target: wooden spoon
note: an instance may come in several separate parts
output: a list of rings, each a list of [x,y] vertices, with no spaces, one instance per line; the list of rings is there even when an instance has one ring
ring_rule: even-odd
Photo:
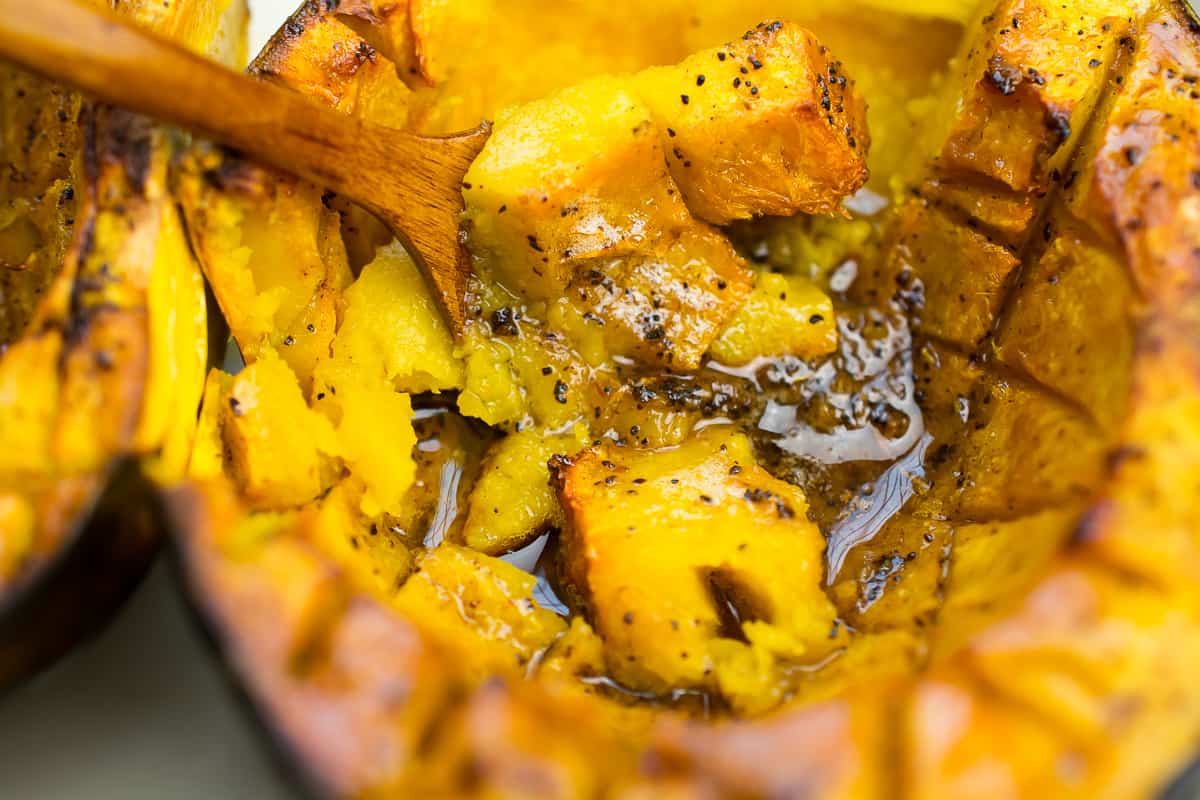
[[[301,176],[357,202],[383,220],[403,242],[424,271],[455,334],[461,333],[465,320],[465,291],[470,262],[459,238],[459,215],[463,206],[460,182],[490,133],[487,122],[474,130],[444,137],[427,137],[354,119],[316,105],[297,94],[234,72],[103,11],[63,0],[0,0],[0,57],[48,77],[75,86],[113,104],[173,123],[232,147],[267,164]]]

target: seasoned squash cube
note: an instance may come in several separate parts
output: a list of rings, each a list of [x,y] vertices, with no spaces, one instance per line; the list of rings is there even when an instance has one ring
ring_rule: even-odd
[[[968,215],[973,223],[997,235],[1008,245],[1019,246],[1036,233],[1030,226],[1052,197],[1049,190],[1055,183],[1069,187],[1075,182],[1076,148],[1097,108],[1121,46],[1133,42],[1127,35],[1130,18],[1127,3],[1064,4],[1039,0],[1006,0],[979,8],[981,35],[958,61],[958,74],[947,80],[918,151],[918,160],[929,160],[932,175],[924,179],[920,192],[929,200]]]
[[[392,606],[429,632],[447,647],[459,654],[465,667],[479,678],[492,674],[523,675],[525,667],[533,657],[567,629],[565,622],[554,613],[538,606],[532,598],[534,577],[503,561],[452,544],[443,544],[436,549],[423,552],[415,560],[412,574],[392,600]]]
[[[840,201],[867,181],[867,150],[866,107],[842,67],[810,32],[792,23],[774,22],[760,26],[734,42],[692,55],[677,66],[651,68],[637,75],[636,88],[653,112],[671,171],[692,213],[715,225],[762,215],[789,216],[796,213],[831,213],[840,209]]]
[[[571,259],[603,255],[618,257],[642,251],[663,233],[694,224],[665,166],[665,157],[646,105],[627,87],[628,81],[604,76],[499,114],[492,135],[466,175],[464,189],[472,248],[485,259],[481,269],[492,274],[511,291],[543,300],[558,296],[571,276]]]
[[[955,448],[959,486],[957,514],[962,518],[979,520],[1006,518],[1046,508],[1086,501],[1094,493],[1103,473],[1103,455],[1107,442],[1095,425],[1080,410],[1030,384],[1007,378],[995,378],[982,383],[969,395],[970,427]]]
[[[754,290],[710,347],[710,354],[717,360],[728,365],[744,365],[761,356],[793,355],[802,358],[812,358],[832,352],[837,346],[837,329],[830,297],[804,277],[762,272],[757,275]]]
[[[823,538],[806,516],[807,506],[800,489],[771,477],[755,463],[747,438],[711,428],[671,450],[639,451],[609,446],[589,450],[558,470],[557,478],[568,521],[563,540],[565,574],[605,646],[609,671],[619,682],[644,691],[665,692],[680,688],[700,688],[718,691],[740,710],[762,709],[776,703],[787,686],[782,665],[817,660],[826,652],[835,611],[821,589]]]
[[[972,351],[989,331],[1004,299],[1006,280],[1019,264],[1018,258],[1002,245],[992,242],[984,234],[959,224],[950,217],[920,201],[911,201],[899,210],[891,232],[892,244],[884,271],[901,298],[917,315],[921,329],[968,351]]]
[[[610,351],[685,368],[697,366],[708,343],[744,298],[751,273],[723,237],[692,218],[665,166],[665,157],[647,107],[616,78],[599,78],[502,114],[493,135],[468,174],[465,193],[471,244],[479,259],[476,267],[519,296],[547,301],[565,296],[582,317],[602,327],[602,338]]]
[[[567,288],[567,295],[588,320],[599,320],[603,325],[604,339],[611,352],[676,369],[692,369],[698,367],[706,349],[750,293],[753,277],[727,239],[704,226],[697,225],[661,239],[655,248],[623,257],[600,256],[576,262],[576,277]]]
[[[586,426],[579,425],[570,433],[551,436],[532,428],[509,436],[494,444],[488,453],[480,475],[472,491],[463,535],[467,546],[485,553],[498,554],[518,548],[549,528],[561,526],[563,519],[561,506],[550,485],[549,459],[556,455],[573,455],[585,445],[588,439]]]
[[[228,467],[246,496],[265,507],[274,508],[299,505],[317,496],[323,489],[322,451],[333,452],[333,433],[326,419],[308,408],[294,374],[273,351],[265,350],[257,362],[248,366],[232,380],[221,408],[223,438],[228,456]]]

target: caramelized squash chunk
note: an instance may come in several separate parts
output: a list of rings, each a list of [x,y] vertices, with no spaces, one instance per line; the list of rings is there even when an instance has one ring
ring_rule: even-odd
[[[841,200],[866,183],[868,143],[865,106],[842,67],[810,32],[793,23],[765,23],[724,47],[698,52],[676,66],[651,68],[636,76],[637,91],[652,110],[672,174],[691,212],[701,219],[719,225],[763,215],[826,214],[839,211]]]
[[[608,350],[683,368],[695,367],[709,344],[749,291],[752,273],[723,237],[690,215],[665,165],[666,158],[646,107],[618,78],[600,78],[500,115],[495,132],[467,175],[465,194],[472,250],[480,257],[479,270],[519,296],[548,302],[564,296],[587,318],[600,325]]]
[[[672,450],[636,451],[609,446],[588,450],[571,463],[561,462],[556,475],[568,519],[563,539],[565,574],[605,646],[609,671],[618,681],[640,690],[663,693],[682,688],[717,691],[741,711],[762,710],[778,702],[787,686],[782,664],[795,665],[817,660],[827,651],[835,611],[821,589],[823,538],[806,516],[807,504],[800,489],[771,477],[755,463],[748,438],[711,428]]]
[[[523,298],[538,301],[568,300],[585,319],[599,326],[609,352],[676,368],[696,368],[706,349],[750,291],[751,273],[725,240],[700,220],[722,223],[758,215],[830,211],[866,180],[865,108],[811,34],[791,24],[775,23],[753,31],[736,44],[699,53],[678,66],[647,70],[634,76],[598,78],[500,114],[494,133],[465,179],[465,192],[471,244],[481,273]],[[713,80],[702,72],[711,61]]]

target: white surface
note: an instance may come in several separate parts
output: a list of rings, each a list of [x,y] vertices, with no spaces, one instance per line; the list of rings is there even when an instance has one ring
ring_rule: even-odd
[[[108,629],[32,681],[0,699],[0,799],[17,800],[292,800],[295,796],[279,773],[220,675],[209,649],[194,629],[165,565],[160,563]],[[252,0],[251,53],[255,52],[300,0]]]

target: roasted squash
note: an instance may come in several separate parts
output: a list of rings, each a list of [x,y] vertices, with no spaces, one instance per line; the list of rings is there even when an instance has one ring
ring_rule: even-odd
[[[495,135],[465,181],[464,237],[475,257],[466,334],[452,338],[412,262],[369,215],[325,191],[198,142],[180,159],[174,183],[190,243],[247,364],[239,373],[210,372],[198,423],[174,450],[192,481],[168,493],[184,584],[258,715],[297,772],[323,797],[1132,797],[1156,795],[1193,756],[1200,733],[1199,509],[1189,485],[1200,460],[1200,360],[1194,307],[1200,244],[1200,26],[1176,0],[1112,0],[1092,7],[1035,0],[990,0],[977,10],[915,2],[911,13],[774,0],[696,4],[424,2],[314,1],[304,4],[252,65],[254,74],[371,121],[436,133],[495,117]],[[0,240],[4,263],[69,247],[44,196]],[[141,416],[124,451],[83,419],[61,423],[92,456],[151,452],[167,413]],[[17,500],[0,501],[0,517],[16,531],[35,530],[39,512]],[[45,419],[47,392],[20,398],[20,419]],[[47,452],[24,423],[14,460]],[[54,363],[30,351],[24,369]]]
[[[0,289],[0,520],[0,684],[9,682],[48,662],[105,619],[136,584],[148,566],[163,532],[152,482],[181,479],[189,457],[206,361],[207,334],[205,289],[168,184],[171,136],[144,119],[88,101],[74,92],[10,67],[0,74],[3,96],[0,148],[3,157]],[[124,9],[136,20],[199,50],[232,60],[244,55],[244,4],[238,1],[169,4],[147,3]]]

